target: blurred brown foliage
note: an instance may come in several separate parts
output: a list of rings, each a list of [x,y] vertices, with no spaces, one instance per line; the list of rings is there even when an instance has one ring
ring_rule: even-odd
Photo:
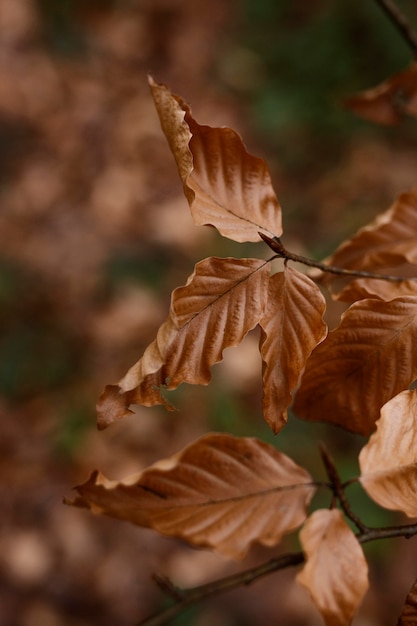
[[[243,129],[239,99],[220,83],[216,71],[224,42],[232,42],[239,5],[218,0],[69,0],[0,0],[0,234],[0,406],[2,433],[0,448],[2,527],[0,542],[0,616],[4,626],[41,626],[130,625],[155,610],[161,598],[149,576],[162,568],[180,584],[193,585],[235,570],[213,555],[184,549],[178,544],[112,520],[96,519],[62,505],[62,497],[96,465],[116,479],[174,452],[203,432],[211,406],[192,390],[183,398],[181,420],[153,409],[97,435],[93,406],[105,383],[116,381],[146,345],[165,316],[170,289],[183,281],[213,239],[211,231],[194,227],[149,94],[146,75],[149,71],[191,101],[201,121]],[[304,186],[296,175],[288,177],[276,166],[274,173],[278,195],[295,196],[294,209],[306,202],[317,207],[312,230],[328,238],[338,214],[363,197],[369,210],[412,184],[417,160],[411,149],[390,148],[373,138],[354,137],[347,147],[343,163],[327,177]],[[216,601],[186,622],[203,625],[276,623],[275,578],[258,587]],[[306,596],[292,590],[291,576],[282,575],[279,613],[283,623],[307,625],[310,606]],[[241,377],[256,396],[250,365],[253,352],[247,343],[240,363]],[[410,584],[406,573],[395,578],[389,599]],[[393,561],[413,558],[408,551],[398,549]],[[306,223],[293,244],[301,248],[301,234],[310,230]],[[355,219],[348,214],[344,226],[353,228]],[[378,606],[379,597],[369,599],[371,608]],[[382,620],[387,604],[375,612]],[[266,557],[261,549],[254,558]]]

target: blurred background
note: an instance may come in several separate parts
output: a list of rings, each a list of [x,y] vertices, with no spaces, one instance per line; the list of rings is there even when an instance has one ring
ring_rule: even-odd
[[[261,562],[298,546],[292,537],[272,551],[255,547],[244,564],[236,564],[118,521],[96,517],[61,502],[95,467],[117,480],[179,450],[209,429],[262,437],[282,449],[323,479],[316,441],[325,439],[345,479],[358,473],[356,454],[365,440],[328,427],[307,425],[293,418],[279,438],[273,438],[261,418],[260,364],[255,333],[213,370],[213,383],[207,388],[182,387],[173,394],[178,412],[139,408],[136,415],[100,433],[95,428],[95,403],[105,385],[116,382],[142,353],[166,315],[172,288],[184,283],[198,260],[209,255],[259,256],[265,254],[262,244],[237,245],[221,238],[214,230],[193,226],[173,160],[159,126],[147,84],[147,72],[187,100],[200,124],[231,126],[241,134],[250,152],[266,159],[283,209],[285,246],[293,251],[318,258],[327,255],[344,239],[417,183],[416,121],[410,120],[395,128],[379,128],[358,120],[342,106],[344,97],[375,84],[410,64],[410,51],[375,2],[273,0],[0,0],[0,484],[2,505],[0,548],[0,623],[5,626],[130,626],[164,606],[165,600],[151,578],[153,572],[170,576],[178,585],[193,586]],[[174,623],[187,626],[317,625],[321,623],[306,593],[293,585],[294,573],[289,570],[191,609]],[[393,625],[417,572],[416,543],[399,540],[365,546],[371,561],[371,586],[357,622],[365,626]],[[352,502],[367,524],[397,524],[398,518],[377,509],[353,486]],[[417,6],[411,0],[399,3],[417,29]]]

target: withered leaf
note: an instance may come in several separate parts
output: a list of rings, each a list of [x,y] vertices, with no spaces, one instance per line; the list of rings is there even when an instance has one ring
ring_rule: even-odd
[[[249,331],[255,327],[261,318],[267,297],[269,270],[268,263],[255,259],[242,259],[210,257],[196,264],[194,273],[190,276],[186,285],[175,289],[172,295],[169,317],[159,329],[156,339],[149,345],[141,359],[132,367],[118,384],[118,393],[114,386],[107,386],[98,404],[98,426],[103,428],[113,421],[125,415],[130,404],[140,404],[148,406],[159,404],[169,405],[161,393],[161,388],[174,389],[184,382],[192,384],[209,384],[211,366],[221,360],[224,348],[238,345]]]
[[[198,225],[213,225],[222,235],[239,242],[250,241],[259,241],[259,231],[264,232],[271,236],[280,236],[282,232],[282,222],[281,209],[272,186],[270,175],[265,161],[248,153],[239,135],[230,128],[213,128],[198,124],[193,118],[189,107],[177,96],[171,93],[165,85],[158,84],[150,78],[150,86],[162,127],[175,158],[194,221]]]
[[[361,472],[360,481],[370,497],[382,506],[389,509],[400,510],[410,517],[417,517],[417,390],[406,390],[397,395],[382,407],[380,419],[376,423],[377,429],[360,452],[359,461]]]
[[[307,517],[306,509],[316,489],[308,472],[270,445],[253,438],[240,438],[227,434],[213,433],[204,436],[173,457],[160,462],[125,481],[110,481],[96,471],[85,484],[75,487],[79,495],[72,504],[88,508],[97,513],[128,521],[137,525],[151,528],[163,534],[180,538],[197,547],[206,547],[232,558],[241,559],[254,541],[269,546],[277,545],[283,535],[299,527]]]
[[[410,385],[417,376],[417,296],[403,296],[388,302],[373,299],[363,300],[354,304],[343,314],[341,324],[312,352],[295,399],[294,410],[301,417],[308,420],[331,422],[358,433],[369,435],[373,430],[383,404]]]
[[[330,258],[325,260],[328,264],[344,268],[356,270],[375,271],[388,267],[392,267],[404,263],[417,264],[417,188],[408,193],[400,194],[393,205],[368,225],[361,229],[349,240],[343,243]],[[334,280],[334,276],[327,273],[322,276],[322,282],[328,283]]]
[[[346,106],[363,118],[378,124],[387,125],[393,125],[399,123],[405,115],[417,116],[417,63],[413,63],[410,67],[403,71],[394,75],[376,87],[362,92],[345,100]]]
[[[397,626],[417,626],[417,579],[406,597],[405,603],[400,616],[397,623]]]
[[[292,399],[292,395],[307,360],[315,346],[326,337],[327,327],[322,318],[325,308],[325,300],[318,288],[308,277],[293,269],[286,267],[284,271],[271,276],[269,283],[268,302],[263,316],[260,322],[261,329],[260,350],[263,361],[263,402],[264,418],[276,434],[287,422],[287,409]]]
[[[317,510],[308,518],[300,533],[300,538],[306,557],[306,564],[297,577],[297,581],[307,588],[315,604],[323,617],[326,626],[347,626],[350,622],[368,588],[368,566],[361,547],[352,531],[346,523],[342,514],[338,509],[330,510]]]
[[[335,299],[345,302],[354,302],[361,299],[374,298],[385,300],[390,300],[405,295],[413,295],[417,296],[417,280],[403,280],[400,282],[392,282],[380,279],[366,278],[359,278],[352,281],[335,296]]]

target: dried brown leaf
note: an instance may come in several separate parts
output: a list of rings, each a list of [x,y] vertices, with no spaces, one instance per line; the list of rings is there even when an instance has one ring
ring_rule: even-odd
[[[239,135],[230,128],[214,128],[200,125],[192,118],[190,108],[179,97],[172,94],[165,85],[159,84],[150,79],[150,85],[163,130],[176,160],[194,221],[198,225],[213,225],[222,235],[239,242],[250,241],[259,241],[259,231],[275,236],[282,235],[281,209],[272,186],[270,175],[265,161],[248,153]]]
[[[284,271],[276,274],[270,278],[269,285],[268,302],[263,316],[260,322],[261,329],[260,350],[263,361],[263,402],[264,418],[276,434],[287,422],[287,409],[292,399],[292,394],[299,380],[307,359],[316,345],[326,337],[327,327],[322,318],[325,308],[325,300],[316,285],[305,275],[287,267]]]
[[[397,623],[397,626],[417,626],[417,579],[406,597],[405,603],[400,616]]]
[[[360,481],[370,497],[383,507],[395,510],[400,510],[410,517],[417,517],[417,390],[406,390],[396,396],[384,405],[381,410],[381,416],[377,423],[377,430],[362,449],[359,456],[359,461],[361,472]]]
[[[417,188],[408,193],[400,194],[393,205],[368,225],[358,231],[356,235],[341,245],[331,257],[326,260],[328,264],[353,270],[378,271],[386,267],[393,267],[404,263],[417,264]],[[322,282],[329,282],[334,280],[334,276],[327,273],[322,278]]]
[[[361,547],[352,531],[346,523],[342,514],[338,509],[331,510],[318,510],[309,517],[300,533],[300,538],[306,557],[306,564],[302,570],[297,576],[297,581],[307,588],[312,598],[323,618],[326,626],[347,626],[350,622],[368,588],[368,567]]]
[[[114,385],[107,387],[98,404],[98,426],[103,428],[126,414],[130,404],[135,403],[150,406],[157,404],[169,405],[160,392],[162,388],[174,389],[184,382],[192,384],[209,384],[211,366],[221,360],[224,348],[238,345],[249,331],[255,327],[261,318],[267,297],[269,264],[257,259],[241,259],[210,257],[198,263],[185,286],[175,289],[172,295],[170,315],[159,330],[156,339],[149,345],[141,359],[132,367],[118,384],[118,395]]]
[[[345,302],[354,302],[358,300],[370,298],[375,298],[387,301],[405,295],[413,295],[417,296],[417,281],[413,280],[404,280],[400,282],[390,282],[379,279],[359,278],[351,282],[336,295],[335,299]]]
[[[227,434],[214,434],[204,436],[173,457],[160,462],[123,482],[110,481],[96,471],[85,484],[75,487],[79,495],[73,503],[97,513],[128,521],[137,525],[151,528],[163,534],[180,538],[197,547],[207,547],[232,558],[242,558],[254,541],[269,546],[277,545],[283,535],[299,527],[306,518],[308,505],[315,490],[308,472],[270,445],[253,438],[240,438]]]
[[[371,433],[379,416],[382,405],[408,386],[417,376],[417,296],[404,296],[388,302],[376,300],[363,300],[354,304],[343,314],[341,324],[312,352],[295,399],[294,410],[300,417],[309,420],[335,423],[349,430],[367,435]]]
[[[362,92],[349,98],[345,102],[346,106],[363,118],[378,124],[387,125],[393,125],[399,123],[405,115],[417,116],[417,63],[413,63],[407,70],[394,75],[376,87]]]

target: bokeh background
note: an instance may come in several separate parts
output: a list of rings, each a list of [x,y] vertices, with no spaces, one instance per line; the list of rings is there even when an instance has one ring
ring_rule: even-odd
[[[173,160],[159,126],[147,84],[147,72],[189,101],[199,123],[230,126],[241,133],[250,151],[267,159],[284,214],[285,245],[293,251],[320,258],[417,182],[416,121],[410,120],[395,128],[378,128],[359,120],[343,107],[343,98],[380,81],[409,64],[411,54],[399,35],[373,1],[229,0],[0,0],[0,488],[1,492],[0,583],[0,623],[5,626],[131,626],[163,606],[165,599],[151,578],[153,572],[170,576],[178,585],[193,586],[262,562],[298,545],[293,537],[271,551],[255,547],[244,564],[235,564],[134,527],[63,505],[62,499],[96,467],[117,480],[179,450],[207,430],[224,430],[270,440],[322,479],[317,440],[325,439],[345,479],[358,473],[356,455],[364,441],[326,426],[310,426],[293,418],[279,438],[273,438],[260,416],[260,367],[256,333],[226,355],[225,362],[216,367],[209,388],[180,388],[173,396],[178,412],[138,408],[135,416],[99,433],[95,427],[94,405],[105,384],[116,382],[140,355],[165,317],[172,288],[185,282],[196,261],[210,254],[246,256],[266,254],[261,244],[239,245],[223,239],[213,230],[193,226]],[[321,623],[306,593],[293,584],[294,572],[280,572],[261,582],[194,607],[175,622],[184,626],[317,625]],[[383,626],[395,623],[405,595],[417,575],[416,543],[398,539],[364,548],[371,561],[371,586],[357,622],[365,626]],[[368,524],[398,523],[399,519],[372,506],[357,487],[351,487],[352,502]],[[399,3],[417,28],[417,7],[411,0]],[[330,320],[337,319],[337,309],[330,309]]]

